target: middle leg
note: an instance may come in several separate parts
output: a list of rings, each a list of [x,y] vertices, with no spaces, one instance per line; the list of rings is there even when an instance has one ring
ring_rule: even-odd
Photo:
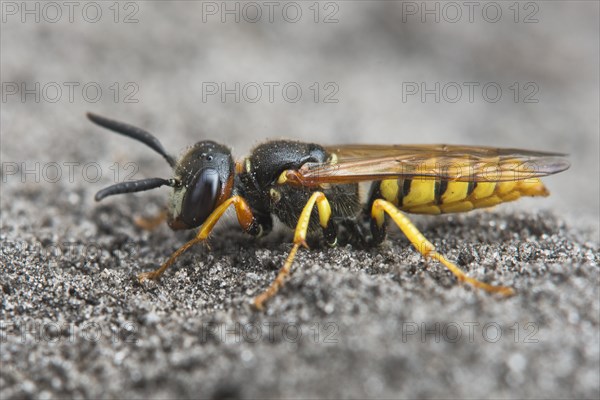
[[[276,278],[266,290],[255,298],[253,302],[255,308],[260,310],[264,308],[264,303],[274,296],[283,285],[285,280],[289,275],[293,261],[300,246],[309,247],[306,243],[306,238],[312,212],[315,205],[317,206],[319,217],[319,222],[323,231],[326,241],[331,245],[335,245],[336,231],[334,223],[330,220],[331,214],[331,207],[325,195],[321,192],[314,192],[309,199],[303,209],[298,220],[294,235],[293,246],[288,256],[284,265],[280,270]]]

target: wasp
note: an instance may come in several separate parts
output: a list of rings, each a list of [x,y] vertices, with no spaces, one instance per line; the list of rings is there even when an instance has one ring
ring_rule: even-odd
[[[458,280],[489,292],[510,295],[515,292],[510,287],[492,285],[467,276],[458,266],[441,255],[409,219],[405,213],[428,214],[458,213],[480,208],[487,208],[525,196],[546,196],[550,194],[539,178],[566,170],[570,166],[564,154],[515,149],[451,145],[356,145],[322,146],[318,144],[286,140],[267,141],[255,147],[249,156],[235,162],[228,147],[209,140],[200,141],[187,149],[178,160],[167,153],[161,143],[148,131],[88,112],[87,117],[95,124],[143,143],[161,155],[173,169],[173,176],[167,179],[153,178],[118,183],[101,190],[94,197],[98,201],[112,195],[144,191],[164,186],[172,187],[167,213],[163,216],[173,230],[199,228],[195,237],[180,247],[156,270],[138,275],[140,281],[159,278],[178,257],[192,246],[206,240],[216,224],[228,208],[233,205],[241,230],[257,238],[272,231],[274,216],[294,230],[293,245],[285,262],[271,285],[252,301],[258,310],[282,287],[290,272],[296,254],[301,246],[307,247],[306,236],[322,234],[322,239],[330,246],[336,246],[339,226],[364,226],[356,230],[358,237],[369,246],[376,246],[384,241],[389,220],[395,223],[424,258],[435,260],[447,267]]]

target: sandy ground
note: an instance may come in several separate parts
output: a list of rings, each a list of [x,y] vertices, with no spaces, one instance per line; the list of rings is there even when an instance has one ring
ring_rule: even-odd
[[[509,3],[479,4],[470,23],[467,7],[454,23],[454,11],[438,2],[441,20],[421,22],[421,2],[330,2],[315,8],[312,2],[276,3],[271,22],[267,6],[259,2],[262,18],[240,3],[227,3],[241,17],[224,13],[220,2],[148,2],[75,4],[71,23],[68,7],[59,5],[62,16],[38,2],[39,23],[16,2],[3,2],[1,33],[1,243],[0,398],[175,398],[308,398],[596,398],[600,397],[599,285],[599,121],[599,5],[593,2],[519,2],[518,13]],[[231,146],[239,157],[264,139],[285,137],[325,143],[463,143],[569,152],[572,168],[546,180],[552,196],[503,205],[494,210],[442,217],[413,217],[424,234],[473,278],[514,287],[518,294],[505,300],[461,286],[441,265],[424,262],[396,229],[379,249],[358,249],[349,245],[331,249],[317,245],[299,253],[291,279],[264,312],[253,311],[247,303],[272,281],[290,248],[292,233],[279,225],[271,235],[256,241],[240,232],[231,214],[215,231],[209,245],[192,249],[157,283],[137,284],[135,274],[154,268],[195,233],[170,231],[166,225],[150,233],[134,227],[134,215],[154,215],[166,201],[167,189],[93,202],[94,192],[118,180],[170,175],[164,161],[143,146],[95,127],[83,117],[87,110],[134,123],[151,131],[175,154],[199,139],[214,139]],[[502,10],[498,22],[491,22],[495,4]],[[500,88],[503,96],[494,102],[493,89]],[[434,89],[422,98],[414,89]],[[296,101],[293,91],[299,87],[303,96]]]

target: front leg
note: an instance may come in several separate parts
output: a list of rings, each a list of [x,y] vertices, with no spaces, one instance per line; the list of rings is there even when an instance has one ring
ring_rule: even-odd
[[[254,216],[247,202],[240,196],[233,196],[225,201],[214,210],[200,228],[195,238],[187,242],[171,255],[171,257],[160,267],[154,271],[142,273],[138,275],[139,282],[142,282],[147,279],[158,279],[164,273],[167,268],[173,264],[178,257],[188,249],[195,244],[205,240],[213,229],[215,225],[232,203],[235,208],[239,224],[245,232],[256,235],[262,231],[262,227]]]
[[[166,209],[162,209],[157,215],[151,217],[137,216],[134,217],[134,224],[141,229],[151,231],[155,229],[163,222],[167,221],[168,217],[168,213]]]

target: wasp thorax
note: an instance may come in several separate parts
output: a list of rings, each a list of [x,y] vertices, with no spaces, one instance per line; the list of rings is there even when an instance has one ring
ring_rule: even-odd
[[[276,183],[282,172],[287,169],[297,169],[306,163],[311,162],[325,162],[328,156],[324,148],[316,144],[307,143],[285,140],[273,141],[257,146],[253,151],[251,156],[246,159],[246,172],[254,175],[255,180],[260,187],[265,187]]]

